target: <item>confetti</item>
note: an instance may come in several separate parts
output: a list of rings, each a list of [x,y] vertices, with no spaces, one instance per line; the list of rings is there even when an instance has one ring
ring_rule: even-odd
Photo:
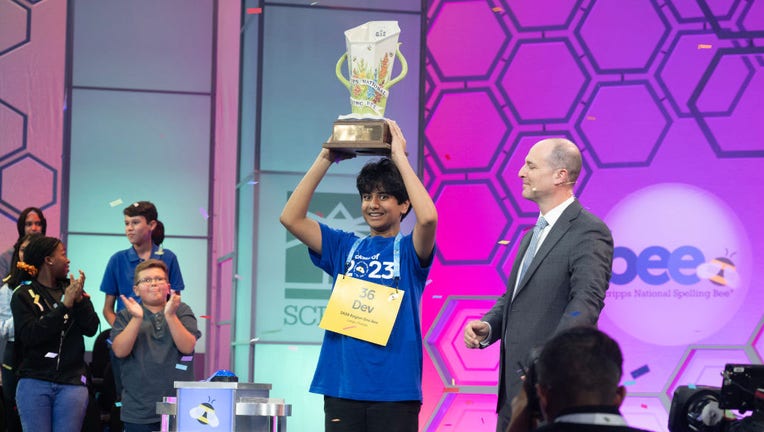
[[[82,375],[81,378],[81,382],[85,385],[87,385],[87,380],[86,376]]]
[[[200,206],[199,210],[202,216],[205,220],[209,218],[209,215],[205,208],[201,207]]]
[[[210,319],[210,316],[208,315],[200,315],[200,318],[205,319]]]
[[[109,203],[110,207],[112,207],[112,208],[120,205],[123,204],[123,200],[118,198],[119,199],[114,200],[110,202]]]
[[[632,380],[630,380],[623,383],[624,386],[631,386],[636,384],[636,381]]]
[[[253,180],[251,180],[246,183],[250,185],[255,185],[259,183],[260,182]]]
[[[45,358],[55,358],[59,355],[56,353],[52,352],[48,352],[45,356]]]
[[[252,7],[246,9],[246,13],[250,15],[255,14],[261,14],[262,12],[262,8]]]
[[[175,368],[184,371],[188,369],[188,366],[186,365],[180,364],[176,364]]]
[[[444,388],[443,392],[446,393],[459,393],[459,388],[457,387],[447,387],[449,388]]]
[[[2,364],[2,367],[6,369],[7,370],[12,370],[12,367],[6,364]]]
[[[592,120],[590,121],[596,120],[596,117],[594,116],[586,116],[586,120]]]
[[[440,299],[444,296],[440,295],[433,295],[432,298],[435,299]]]
[[[689,388],[694,390],[695,388],[696,390],[696,385],[694,384],[689,384],[688,387]]]
[[[427,286],[433,282],[431,281],[433,280],[430,279],[426,280],[425,285],[426,286]]]
[[[632,378],[635,379],[649,372],[650,370],[648,366],[649,365],[643,365],[643,366],[639,368],[632,371],[631,374]]]
[[[712,47],[712,45],[710,44],[698,44],[697,49],[711,49]]]
[[[107,338],[106,341],[108,345],[112,345],[112,341],[111,340]]]
[[[115,407],[120,407],[122,406],[121,402],[118,401],[114,403]]]
[[[573,317],[575,317],[581,314],[581,312],[579,311],[574,311],[569,314]]]
[[[648,407],[648,405],[643,403],[642,405],[641,403],[641,407],[645,409],[649,408]]]
[[[242,278],[237,274],[235,274],[234,276],[235,277],[233,278],[238,280]]]
[[[449,154],[445,154],[444,156],[446,160],[451,160],[451,156]]]
[[[503,12],[503,8],[499,7],[493,7],[491,10],[496,13],[498,13]]]
[[[188,362],[188,361],[192,361],[193,357],[194,356],[189,355],[187,356],[183,356],[181,357],[181,361]]]
[[[510,244],[510,241],[508,240],[499,240],[497,243],[500,245],[506,245]]]

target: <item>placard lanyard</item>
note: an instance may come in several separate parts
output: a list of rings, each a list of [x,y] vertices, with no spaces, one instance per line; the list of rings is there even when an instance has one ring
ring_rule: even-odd
[[[601,425],[626,426],[627,424],[622,416],[616,414],[602,413],[577,413],[575,414],[570,414],[557,417],[554,421],[555,423],[559,422],[584,424]]]

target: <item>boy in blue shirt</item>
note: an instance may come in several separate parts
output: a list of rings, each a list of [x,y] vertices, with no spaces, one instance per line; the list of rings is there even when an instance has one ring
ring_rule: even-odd
[[[388,120],[392,137],[391,156],[365,165],[357,179],[363,216],[370,229],[370,237],[360,238],[353,233],[333,229],[307,217],[310,202],[316,188],[332,164],[349,156],[323,149],[309,170],[292,193],[279,219],[290,232],[308,247],[311,261],[337,280],[344,275],[360,280],[396,288],[404,293],[387,344],[383,346],[330,331],[326,331],[310,392],[324,394],[325,430],[329,432],[359,431],[416,432],[421,405],[422,351],[421,323],[419,319],[421,299],[434,254],[437,212],[433,202],[408,161],[405,151],[406,142],[397,123]],[[400,222],[413,207],[417,218],[412,234],[400,235]]]

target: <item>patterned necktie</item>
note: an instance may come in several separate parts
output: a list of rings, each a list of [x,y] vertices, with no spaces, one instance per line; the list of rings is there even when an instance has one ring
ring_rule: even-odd
[[[530,243],[525,253],[520,271],[518,276],[517,283],[519,285],[532,261],[537,249],[541,233],[548,223],[543,216],[540,216],[534,228]]]

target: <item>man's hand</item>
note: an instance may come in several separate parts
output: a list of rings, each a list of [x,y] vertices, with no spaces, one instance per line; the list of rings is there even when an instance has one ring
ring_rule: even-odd
[[[480,347],[480,342],[484,341],[489,336],[490,327],[488,323],[478,320],[474,320],[467,323],[464,332],[464,339],[466,347],[472,349]]]

